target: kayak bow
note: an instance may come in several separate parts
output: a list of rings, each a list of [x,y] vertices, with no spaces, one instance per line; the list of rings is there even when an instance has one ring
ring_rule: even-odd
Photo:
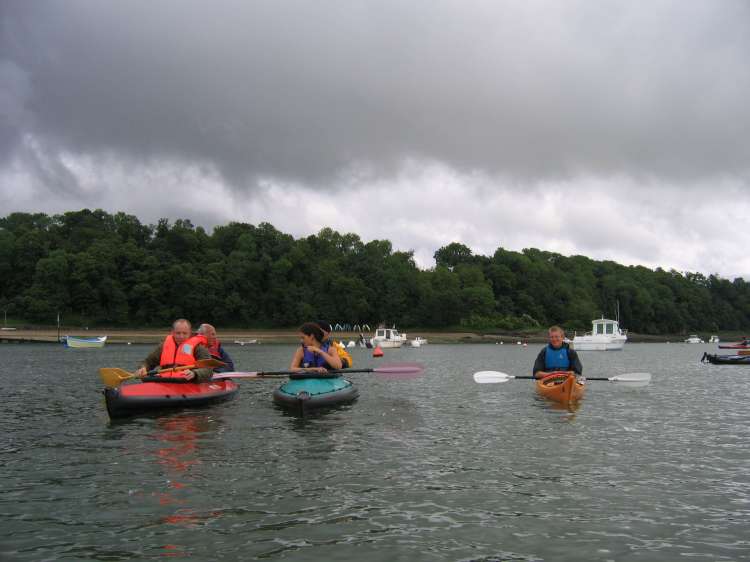
[[[557,402],[566,403],[578,401],[582,398],[585,391],[585,385],[577,380],[577,376],[564,372],[552,373],[536,381],[536,389],[538,393],[546,398]]]
[[[296,377],[292,374],[292,378],[273,392],[273,402],[281,407],[303,415],[305,411],[320,408],[337,406],[355,401],[359,395],[358,389],[349,381],[340,376],[326,374],[318,376],[308,375]]]

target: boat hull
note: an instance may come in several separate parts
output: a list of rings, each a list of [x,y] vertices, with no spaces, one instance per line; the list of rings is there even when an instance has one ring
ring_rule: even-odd
[[[340,376],[293,376],[289,380],[273,392],[273,402],[281,407],[304,415],[304,412],[321,408],[332,407],[350,403],[356,400],[359,396],[359,391],[351,382]]]
[[[403,343],[402,341],[396,341],[392,340],[380,339],[373,338],[370,344],[374,347],[389,348],[398,348],[402,347]]]
[[[712,364],[723,365],[750,365],[750,355],[714,355],[705,353],[701,360],[703,362],[708,362]]]
[[[224,401],[233,398],[239,390],[237,384],[230,380],[223,380],[200,383],[176,382],[145,382],[123,385],[116,388],[108,388],[104,390],[105,401],[108,412],[111,418],[120,418],[142,413],[172,409],[203,406]]]
[[[585,385],[578,381],[575,375],[562,372],[563,373],[553,373],[541,379],[537,380],[535,384],[537,392],[542,396],[550,400],[561,403],[567,403],[579,401],[583,397],[585,390]]]
[[[585,336],[581,337],[576,336],[572,341],[571,346],[575,351],[613,351],[622,350],[626,342],[626,338],[620,339],[608,339],[604,340],[600,339],[589,339]]]
[[[69,336],[65,336],[64,345],[68,348],[102,348],[106,344],[107,336],[95,337],[89,338]]]

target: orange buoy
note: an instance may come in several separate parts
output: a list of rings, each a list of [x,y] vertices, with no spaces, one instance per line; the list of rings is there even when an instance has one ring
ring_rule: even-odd
[[[381,357],[385,354],[384,353],[380,346],[376,346],[372,353],[373,357]]]

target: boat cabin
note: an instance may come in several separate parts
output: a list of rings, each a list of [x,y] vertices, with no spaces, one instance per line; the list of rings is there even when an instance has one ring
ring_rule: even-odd
[[[377,328],[375,335],[375,339],[389,340],[398,341],[402,341],[402,338],[397,329]]]
[[[615,320],[603,319],[592,320],[592,335],[618,335],[621,333],[620,331],[618,322]]]

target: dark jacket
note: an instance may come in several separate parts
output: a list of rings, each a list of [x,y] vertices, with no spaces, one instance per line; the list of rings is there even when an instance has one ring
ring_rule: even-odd
[[[563,343],[562,346],[567,349],[570,365],[568,370],[573,370],[577,375],[582,375],[582,365],[578,356],[575,350],[571,349],[567,343]],[[537,357],[534,364],[532,373],[535,375],[538,371],[549,371],[550,369],[546,368],[545,359],[546,361],[546,351],[547,345],[540,352]]]
[[[232,359],[229,355],[225,350],[221,344],[219,344],[219,357],[215,357],[226,364],[225,366],[216,368],[213,371],[217,373],[230,372],[235,372],[235,367]]]

